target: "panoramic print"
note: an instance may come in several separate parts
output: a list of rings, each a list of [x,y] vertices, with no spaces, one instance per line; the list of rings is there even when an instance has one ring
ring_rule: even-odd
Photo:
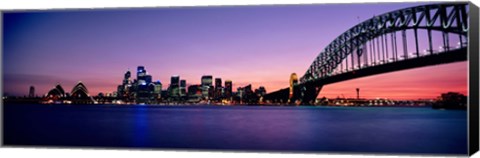
[[[469,3],[367,3],[362,4],[335,4],[179,7],[58,10],[13,10],[3,12],[3,72],[3,138],[5,146],[95,148],[131,148],[169,150],[207,150],[269,152],[359,153],[443,155],[467,155],[467,133],[468,63],[467,59]]]

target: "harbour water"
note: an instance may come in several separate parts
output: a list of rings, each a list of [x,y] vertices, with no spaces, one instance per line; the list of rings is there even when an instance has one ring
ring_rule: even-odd
[[[467,112],[463,110],[436,110],[426,107],[276,107],[254,106],[129,106],[107,105],[3,105],[4,119],[4,144],[8,146],[46,146],[134,148],[163,149],[251,151],[272,151],[289,152],[372,153],[438,154],[453,154],[458,155],[467,153]]]

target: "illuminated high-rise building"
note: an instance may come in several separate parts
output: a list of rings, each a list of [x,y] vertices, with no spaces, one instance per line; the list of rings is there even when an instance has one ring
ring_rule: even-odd
[[[221,78],[215,78],[215,87],[216,89],[220,87],[222,87],[222,82]]]
[[[202,89],[201,85],[192,85],[188,86],[188,100],[191,101],[199,101],[202,97]]]
[[[223,96],[222,91],[223,87],[222,86],[222,82],[221,78],[215,78],[215,91],[214,95],[215,99],[219,99]]]
[[[131,73],[128,69],[127,71],[124,75],[123,85],[125,85],[129,83],[131,75]]]
[[[117,87],[117,96],[123,98],[130,96],[132,84],[131,77],[131,73],[129,69],[125,72],[124,77],[122,83],[122,84]]]
[[[179,92],[180,94],[178,95],[182,96],[186,96],[187,94],[186,84],[186,80],[180,80],[180,86],[179,90],[180,88]]]
[[[244,87],[239,87],[237,90],[238,94],[238,98],[239,96],[240,98],[241,103],[254,103],[255,101],[254,102],[255,98],[255,95],[253,91],[252,92],[252,87],[250,83],[249,85],[248,85]]]
[[[241,100],[243,97],[245,92],[243,87],[238,87],[237,90],[237,95]]]
[[[209,92],[213,91],[212,80],[212,76],[210,75],[204,75],[204,77],[203,75],[201,79],[202,93],[202,97],[208,99],[210,99],[212,97]]]
[[[168,87],[169,95],[172,97],[178,97],[180,94],[180,89],[179,85],[180,81],[180,77],[177,75],[173,75],[171,78],[171,82],[169,88]]]
[[[244,89],[245,94],[248,95],[253,94],[252,87],[250,83],[249,85],[245,86]]]
[[[146,71],[144,66],[138,66],[137,69],[137,80],[141,79],[142,77],[146,75]]]
[[[162,87],[162,83],[160,81],[156,81],[155,83],[154,81],[154,85],[155,85],[153,93],[154,93],[154,97],[157,99],[160,99],[161,97]]]
[[[170,86],[178,86],[180,81],[180,77],[178,75],[175,75],[171,76],[171,79]]]
[[[201,85],[191,85],[189,86],[188,87],[188,93],[189,97],[201,97],[202,95]]]
[[[152,76],[147,74],[146,76],[145,74],[145,79],[144,77],[146,84],[148,84],[152,83]]]
[[[231,98],[232,96],[232,81],[230,80],[226,80],[225,83],[224,94],[225,98]]]
[[[202,75],[201,81],[201,85],[204,86],[211,86],[212,84],[212,76],[210,75],[204,75],[203,77]]]
[[[138,66],[137,69],[137,85],[144,88],[145,86],[146,88],[147,84],[150,84],[147,81],[147,76],[150,76],[146,74],[148,73],[147,72],[144,66]],[[150,77],[150,83],[151,81],[151,75]]]
[[[152,99],[154,98],[153,93],[156,84],[152,83],[152,76],[150,75],[148,75],[147,71],[144,66],[138,66],[137,69],[137,78],[133,88],[135,93],[136,98],[135,98],[137,103],[151,103]]]

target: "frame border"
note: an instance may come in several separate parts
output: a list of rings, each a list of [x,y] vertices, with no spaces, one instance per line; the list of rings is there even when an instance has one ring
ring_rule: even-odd
[[[469,89],[468,114],[468,152],[470,156],[477,152],[479,149],[479,88],[479,45],[478,47],[479,39],[479,8],[475,4],[470,1],[469,4],[469,18],[470,22],[469,27],[469,44],[468,48],[469,74],[469,83],[468,81]]]

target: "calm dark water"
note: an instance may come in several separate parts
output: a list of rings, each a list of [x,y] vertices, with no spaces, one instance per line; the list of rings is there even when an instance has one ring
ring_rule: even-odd
[[[254,107],[238,106],[234,107],[188,106],[175,107],[169,106],[155,107],[139,106],[75,105],[4,105],[4,144],[9,145],[119,147],[185,149],[229,150],[254,151],[327,152],[346,152],[440,154],[467,154],[467,112],[459,110],[433,110],[430,108],[358,107]]]

